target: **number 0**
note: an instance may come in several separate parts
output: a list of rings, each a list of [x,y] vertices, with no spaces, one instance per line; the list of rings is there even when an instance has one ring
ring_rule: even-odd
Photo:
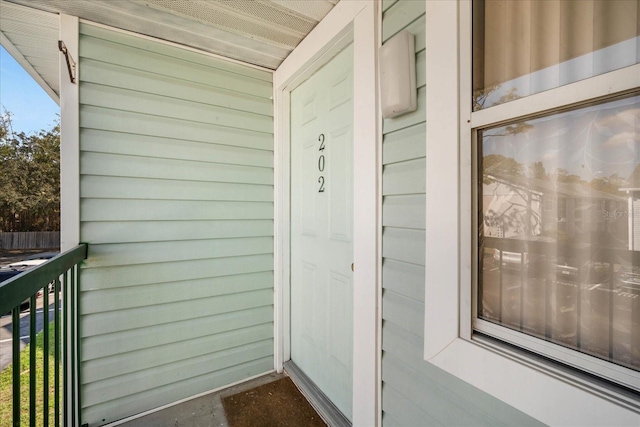
[[[320,172],[324,171],[325,165],[325,160],[324,155],[321,155],[318,160],[318,168]]]

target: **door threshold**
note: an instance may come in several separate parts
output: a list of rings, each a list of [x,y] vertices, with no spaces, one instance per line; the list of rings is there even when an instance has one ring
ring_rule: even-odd
[[[299,367],[297,367],[293,361],[290,360],[284,363],[284,368],[286,372],[291,378],[300,391],[307,399],[314,408],[327,424],[332,427],[351,427],[352,424],[342,413]]]

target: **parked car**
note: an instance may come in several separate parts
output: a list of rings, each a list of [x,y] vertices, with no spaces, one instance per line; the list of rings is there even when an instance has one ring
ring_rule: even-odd
[[[0,283],[1,283],[13,277],[31,269],[46,262],[50,259],[58,255],[58,252],[45,252],[27,257],[23,260],[14,262],[0,268]],[[48,292],[52,292],[54,289],[54,283],[50,282],[47,287]],[[26,299],[21,305],[29,305],[29,299]],[[38,297],[42,295],[42,290],[40,290],[37,295]]]
[[[0,268],[0,283],[10,279],[15,276],[20,274],[29,269],[28,267],[22,266],[12,266],[11,265]],[[22,302],[21,307],[30,305],[30,299],[28,298]],[[37,298],[41,296],[43,291],[41,290],[37,293]]]
[[[32,255],[25,258],[24,257],[24,261],[39,260],[48,260],[55,257],[55,256],[59,255],[59,252],[55,251],[57,252],[45,252]]]
[[[25,258],[25,260],[14,262],[7,265],[6,267],[16,269],[29,269],[47,262],[47,259],[36,259],[26,260]]]
[[[34,267],[42,264],[46,262],[60,253],[58,252],[45,252],[43,253],[35,254],[27,257],[23,260],[11,263],[3,268],[8,268],[19,271],[18,273],[25,271]],[[54,288],[54,284],[52,281],[48,286],[48,292],[52,292]]]
[[[540,254],[527,252],[519,252],[501,251],[498,249],[493,249],[493,260],[494,266],[501,268],[502,271],[507,272],[519,272],[523,270],[530,277],[540,277],[539,275],[541,271],[548,271],[552,265],[551,263],[544,254]]]
[[[608,263],[596,262],[590,260],[581,264],[577,262],[560,261],[555,264],[557,280],[578,285],[588,290],[601,289],[612,289],[610,266]]]
[[[617,278],[617,285],[622,292],[626,292],[632,294],[640,294],[640,267],[632,266],[623,266],[618,273]]]
[[[494,249],[493,259],[496,266],[501,267],[506,269],[519,270],[523,268],[523,266],[526,267],[529,261],[527,252],[522,253],[518,252],[501,251],[498,249]]]
[[[23,271],[19,270],[15,270],[17,269],[2,267],[4,268],[0,268],[0,283],[1,283],[21,273]]]

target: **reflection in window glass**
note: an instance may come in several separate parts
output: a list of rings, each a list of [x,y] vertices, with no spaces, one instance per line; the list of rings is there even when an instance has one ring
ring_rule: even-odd
[[[482,213],[478,230],[479,234],[478,317],[640,371],[640,96],[636,95],[553,115],[480,131],[478,141],[479,176],[478,181],[478,203]]]
[[[640,59],[640,0],[591,0],[573,1],[555,0],[535,1],[479,0],[473,2],[473,110],[475,111],[639,63]]]

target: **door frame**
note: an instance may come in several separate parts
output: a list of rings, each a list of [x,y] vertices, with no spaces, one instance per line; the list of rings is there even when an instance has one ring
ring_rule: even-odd
[[[378,425],[380,417],[380,329],[379,325],[380,253],[380,179],[379,166],[381,155],[378,109],[377,52],[379,44],[378,15],[379,1],[346,1],[342,0],[331,11],[297,47],[274,73],[274,167],[275,171],[274,264],[274,370],[282,373],[284,362],[290,360],[290,101],[290,93],[350,42],[354,45],[353,89],[354,103],[353,161],[354,185],[353,200],[354,212],[353,243],[355,271],[353,277],[353,425]]]

